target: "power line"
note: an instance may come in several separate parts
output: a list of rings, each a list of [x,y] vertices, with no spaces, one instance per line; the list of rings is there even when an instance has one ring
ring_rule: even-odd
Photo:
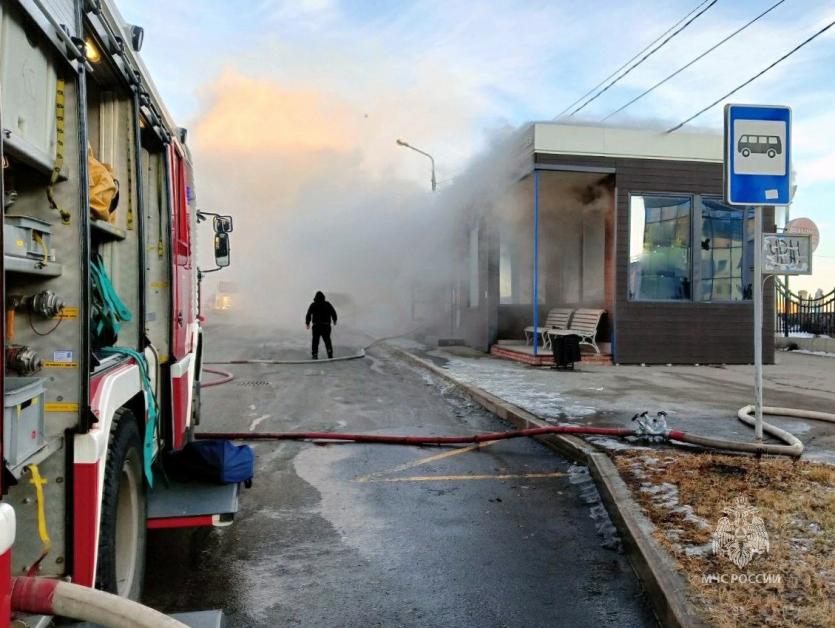
[[[674,132],[690,122],[724,100],[728,98],[766,73],[809,43],[827,31],[835,25],[835,21],[832,21],[824,27],[808,38],[764,69],[732,90],[698,112],[677,125],[667,130],[667,134]]]
[[[642,54],[648,50],[703,6],[711,0],[703,0],[693,9],[686,15],[668,29],[613,72],[585,93],[570,104],[555,117],[555,120],[561,117],[588,96],[625,68]]]
[[[749,27],[785,2],[787,0],[780,0],[766,10],[717,43],[665,78],[658,82],[648,89],[602,119],[601,121],[605,121],[624,110],[676,76],[687,69],[700,60]]]
[[[635,63],[628,68],[576,109],[570,113],[568,117],[572,117],[606,92],[613,86],[639,66],[651,56],[688,27],[697,19],[716,4],[717,0],[712,0],[707,6],[702,9],[676,30],[668,36],[657,46],[648,52]]]

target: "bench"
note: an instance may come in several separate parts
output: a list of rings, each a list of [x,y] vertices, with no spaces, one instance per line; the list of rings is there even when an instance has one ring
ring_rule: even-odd
[[[547,331],[548,336],[569,335],[576,335],[580,337],[580,344],[585,344],[591,346],[597,354],[601,353],[595,340],[599,323],[606,311],[602,309],[578,309],[574,314],[568,327],[564,329],[552,330]]]
[[[526,343],[532,343],[534,333],[539,334],[544,348],[550,348],[550,339],[548,332],[552,330],[562,330],[568,328],[569,321],[574,310],[571,308],[553,308],[548,313],[544,326],[538,327],[529,326],[524,329]]]

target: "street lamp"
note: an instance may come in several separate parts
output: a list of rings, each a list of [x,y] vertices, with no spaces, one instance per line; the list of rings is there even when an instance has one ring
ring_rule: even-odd
[[[429,158],[431,162],[431,187],[433,192],[436,191],[436,184],[435,165],[434,158],[428,153],[419,149],[400,139],[396,140],[397,145],[405,147],[413,150]]]

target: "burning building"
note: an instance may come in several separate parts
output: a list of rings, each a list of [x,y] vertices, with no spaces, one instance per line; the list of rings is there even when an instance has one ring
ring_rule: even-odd
[[[596,311],[600,316],[589,348],[613,363],[747,363],[753,361],[753,210],[723,204],[723,142],[720,134],[679,132],[667,135],[656,130],[534,123],[519,131],[477,163],[446,194],[460,215],[457,242],[458,273],[454,281],[449,331],[475,348],[514,355],[533,364],[547,351],[548,334],[525,333],[525,327],[544,326],[552,309]],[[772,284],[766,284],[764,336],[771,338],[774,304]],[[765,361],[773,362],[773,342],[765,342]],[[765,216],[766,231],[774,221],[771,209]]]

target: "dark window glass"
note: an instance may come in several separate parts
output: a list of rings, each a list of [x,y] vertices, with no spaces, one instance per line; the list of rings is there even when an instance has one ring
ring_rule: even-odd
[[[703,301],[737,301],[750,299],[752,294],[753,258],[753,210],[729,207],[716,200],[701,199],[701,235],[700,239],[701,277],[700,286],[697,298]]]
[[[629,298],[635,300],[687,300],[691,298],[691,218],[692,202],[690,197],[678,196],[647,196],[630,196],[630,247]]]

